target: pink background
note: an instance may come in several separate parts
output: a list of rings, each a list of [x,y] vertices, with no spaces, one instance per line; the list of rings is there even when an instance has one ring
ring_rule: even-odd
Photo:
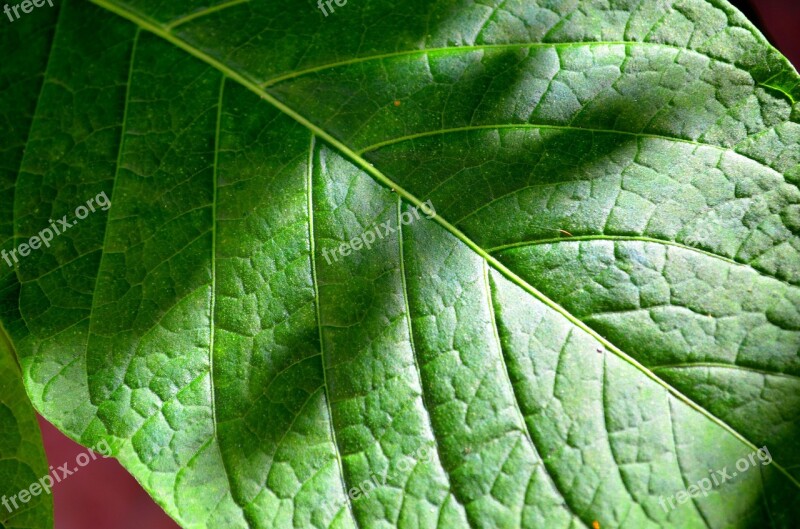
[[[89,528],[106,529],[180,529],[120,465],[116,460],[99,457],[52,487],[55,509],[55,529],[85,529]],[[64,436],[52,425],[40,418],[45,448],[50,464],[55,467],[68,463],[70,469],[76,466],[76,457],[87,450]]]
[[[55,485],[53,490],[55,506],[56,529],[84,529],[88,527],[103,529],[180,529],[177,525],[157,506],[130,475],[113,459],[96,459],[63,482]],[[797,67],[800,63],[800,3],[795,0],[750,0],[751,11],[745,11],[771,40]],[[53,466],[62,465],[66,462],[74,463],[76,456],[86,450],[65,437],[46,421],[40,420],[48,459]],[[748,9],[745,1],[734,1],[740,9]]]

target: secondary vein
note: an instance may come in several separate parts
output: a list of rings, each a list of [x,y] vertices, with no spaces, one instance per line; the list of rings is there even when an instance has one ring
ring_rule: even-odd
[[[91,0],[96,4],[132,22],[169,42],[220,71],[257,95],[334,147],[377,181],[387,187],[393,189],[410,203],[418,207],[424,206],[424,202],[389,178],[345,144],[298,112],[281,101],[265,90],[249,76],[234,70],[210,55],[172,34],[165,28],[143,15],[128,8],[113,4],[108,0]],[[702,407],[662,379],[638,361],[623,351],[523,279],[469,238],[463,232],[436,213],[431,219],[439,224],[486,261],[499,272],[529,294],[560,314],[577,327],[594,338],[612,352],[641,372],[648,378],[691,408],[722,428],[748,447],[757,450],[756,446],[731,426]],[[773,462],[774,466],[800,489],[800,482],[778,463]]]
[[[309,148],[307,175],[307,183],[309,239],[310,255],[315,308],[321,361],[322,365],[324,392],[324,397],[329,418],[330,432],[332,440],[342,488],[348,510],[356,529],[360,526],[353,510],[352,503],[349,495],[342,462],[342,457],[340,452],[334,424],[334,418],[331,403],[330,386],[327,379],[327,368],[324,350],[324,339],[322,329],[319,288],[316,263],[315,250],[313,194],[313,164],[316,139],[312,132]]]

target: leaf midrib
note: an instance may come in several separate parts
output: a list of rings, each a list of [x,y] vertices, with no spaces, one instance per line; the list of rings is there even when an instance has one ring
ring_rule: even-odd
[[[328,143],[377,181],[395,192],[417,207],[425,206],[424,202],[382,173],[345,144],[292,108],[279,100],[263,88],[249,76],[234,70],[218,60],[171,33],[166,28],[143,15],[128,8],[113,4],[108,0],[90,0],[95,4],[125,19],[165,40],[214,68],[251,91]],[[469,238],[460,230],[437,214],[431,218],[481,257],[497,271],[535,298],[563,316],[571,323],[592,337],[624,361],[631,365],[685,404],[729,433],[752,450],[757,450],[757,446],[728,424],[695,402],[659,377],[653,372],[531,285]],[[780,471],[800,490],[800,482],[779,463],[772,463]]]

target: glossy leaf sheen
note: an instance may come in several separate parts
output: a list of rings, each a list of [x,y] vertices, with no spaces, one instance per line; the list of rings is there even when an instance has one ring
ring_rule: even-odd
[[[111,210],[96,212],[2,277],[3,320],[20,355],[27,391],[45,416],[85,445],[108,439],[120,461],[184,527],[618,528],[795,527],[800,519],[800,192],[800,80],[793,69],[738,12],[722,1],[351,1],[325,18],[312,2],[96,0],[94,5],[65,0],[58,8],[31,14],[27,25],[10,25],[2,50],[16,49],[19,86],[4,76],[3,124],[12,140],[2,154],[4,199],[0,226],[17,244],[103,190],[113,200]],[[764,446],[774,459],[668,511],[659,503]],[[395,229],[367,248],[329,262],[324,253],[388,221]],[[438,215],[402,226],[403,214],[429,199]]]

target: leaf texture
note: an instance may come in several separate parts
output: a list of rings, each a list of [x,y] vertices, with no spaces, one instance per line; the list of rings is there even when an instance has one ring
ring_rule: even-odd
[[[0,395],[0,498],[2,502],[0,509],[0,529],[21,529],[33,527],[52,527],[53,519],[53,509],[51,497],[43,493],[40,486],[37,495],[20,498],[19,492],[27,489],[49,473],[48,467],[42,445],[41,435],[35,414],[27,397],[21,381],[21,373],[5,331],[0,326],[0,379],[2,383]]]
[[[722,1],[407,1],[352,0],[325,17],[312,2],[97,0],[93,4],[67,0],[32,23],[6,26],[3,51],[26,42],[19,87],[4,74],[5,123],[15,135],[3,155],[4,198],[1,225],[18,244],[101,191],[111,197],[111,209],[94,213],[3,276],[3,320],[20,355],[26,385],[36,407],[67,434],[87,445],[106,438],[121,462],[184,527],[616,528],[795,527],[800,516],[800,254],[800,80],[794,70],[738,12]],[[669,510],[662,501],[765,446],[773,459]],[[328,251],[386,225],[371,247],[331,260]],[[437,215],[405,223],[428,200]]]

